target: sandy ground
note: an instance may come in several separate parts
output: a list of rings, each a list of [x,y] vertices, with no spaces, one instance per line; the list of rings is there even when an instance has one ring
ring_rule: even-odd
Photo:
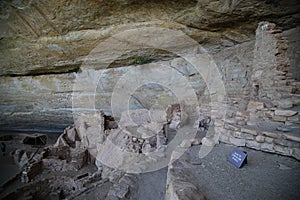
[[[293,158],[278,155],[254,150],[247,148],[240,148],[248,153],[248,163],[239,169],[227,161],[227,159],[234,147],[224,144],[219,144],[204,159],[199,159],[197,156],[200,146],[194,146],[187,151],[191,155],[194,168],[194,175],[198,181],[198,186],[204,193],[209,200],[236,200],[240,199],[247,200],[293,200],[300,199],[300,162]]]

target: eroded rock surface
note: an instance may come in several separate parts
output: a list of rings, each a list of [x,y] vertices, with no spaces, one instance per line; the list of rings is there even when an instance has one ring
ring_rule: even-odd
[[[30,130],[48,130],[59,132],[72,123],[72,94],[74,81],[85,58],[96,45],[115,34],[136,28],[150,27],[169,28],[182,31],[194,39],[209,52],[215,55],[215,59],[228,84],[228,93],[233,94],[238,90],[238,97],[245,97],[247,81],[251,73],[252,53],[254,47],[251,42],[255,37],[254,32],[261,19],[274,21],[287,31],[285,35],[289,39],[291,48],[288,49],[292,64],[291,70],[297,70],[297,24],[299,17],[299,2],[295,0],[282,1],[261,1],[255,0],[247,1],[180,1],[125,1],[68,2],[62,1],[22,1],[14,2],[1,0],[1,50],[0,90],[1,94],[1,129]],[[105,89],[95,98],[108,103],[112,90],[106,85],[113,85],[123,71],[120,67],[125,67],[132,64],[140,64],[162,60],[169,60],[179,56],[161,49],[141,49],[125,52],[118,59],[113,59],[112,50],[102,54],[100,58],[105,65],[97,67],[98,69],[105,68],[105,66],[118,67],[114,70],[108,70],[106,74],[109,78],[102,78]],[[148,108],[152,105],[153,97],[147,101],[141,102],[145,95],[133,96],[135,106],[141,108],[141,103]],[[182,68],[180,72],[203,85],[200,78],[193,76],[193,71]],[[198,84],[196,92],[200,99],[206,99],[208,91]],[[172,66],[176,69],[187,64],[175,59]],[[168,105],[165,101],[166,95],[160,95],[165,99],[158,103]],[[147,88],[158,91],[157,87],[152,86]]]

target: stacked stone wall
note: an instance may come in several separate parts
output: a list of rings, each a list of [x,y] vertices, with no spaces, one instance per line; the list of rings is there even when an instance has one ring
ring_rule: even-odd
[[[220,133],[220,141],[238,146],[245,146],[259,150],[291,156],[300,159],[300,137],[299,132],[300,128],[299,101],[299,87],[300,83],[292,77],[289,71],[289,60],[287,54],[288,45],[286,40],[283,36],[282,31],[273,24],[266,22],[261,22],[256,32],[256,40],[254,52],[254,58],[251,76],[248,85],[250,94],[246,109],[237,111],[231,110],[229,106],[227,117],[224,127],[217,127],[217,132]],[[241,95],[241,101],[245,101]]]

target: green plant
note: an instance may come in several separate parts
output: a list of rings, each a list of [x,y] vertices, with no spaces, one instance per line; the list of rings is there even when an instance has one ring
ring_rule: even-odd
[[[146,57],[138,57],[136,58],[129,64],[134,65],[149,63],[151,60],[150,58]]]

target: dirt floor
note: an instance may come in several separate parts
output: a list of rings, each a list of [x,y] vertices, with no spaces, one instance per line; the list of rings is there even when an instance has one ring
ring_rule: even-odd
[[[275,154],[258,151],[247,148],[238,148],[248,153],[247,164],[239,169],[227,161],[231,151],[236,147],[220,143],[205,158],[199,159],[198,155],[200,146],[194,146],[188,149],[187,153],[190,155],[193,166],[193,174],[198,181],[197,185],[207,198],[209,200],[237,200],[241,199],[246,200],[300,200],[300,161],[292,158]],[[160,200],[164,199],[166,178],[166,168],[155,172],[143,174],[139,176],[138,181],[139,186],[138,191],[139,194],[136,199],[141,200],[151,200],[156,199]]]
[[[300,199],[300,162],[295,159],[275,154],[267,153],[246,148],[238,148],[248,153],[248,163],[239,169],[227,161],[227,159],[234,147],[226,144],[218,144],[205,158],[201,159],[197,156],[200,146],[195,146],[189,149],[188,152],[191,156],[194,167],[194,175],[198,180],[198,186],[209,200],[235,200],[239,199],[248,200],[266,200],[270,199],[275,200],[293,200]]]
[[[145,200],[154,200],[152,199],[159,200],[164,200],[165,198],[166,185],[167,173],[167,167],[162,169],[161,169],[154,172],[150,172],[141,174],[137,176],[138,191],[134,198],[136,199]]]

